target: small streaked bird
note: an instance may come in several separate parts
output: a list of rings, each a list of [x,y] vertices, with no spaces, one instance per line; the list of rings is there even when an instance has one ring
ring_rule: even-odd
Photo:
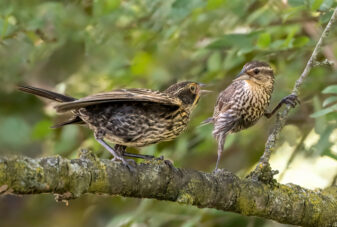
[[[256,123],[262,116],[269,118],[284,104],[289,104],[294,108],[299,101],[295,95],[289,95],[282,99],[276,107],[270,113],[267,110],[273,90],[274,80],[274,73],[270,65],[264,62],[254,61],[245,64],[242,70],[227,88],[220,93],[217,99],[212,117],[204,121],[204,123],[213,123],[214,125],[213,133],[218,145],[218,156],[215,169],[216,171],[218,169],[221,156],[223,152],[225,140],[228,134],[237,132],[250,127]]]
[[[204,85],[198,83],[186,81],[174,84],[162,92],[145,89],[124,89],[114,90],[110,92],[100,93],[77,99],[40,88],[20,85],[18,89],[24,92],[29,93],[62,103],[55,106],[56,112],[69,112],[73,115],[69,120],[57,124],[52,127],[56,128],[71,124],[86,124],[93,130],[95,138],[98,142],[114,156],[114,160],[120,160],[129,167],[127,160],[122,156],[141,158],[152,158],[153,156],[125,153],[126,147],[140,147],[165,141],[173,140],[186,128],[189,121],[191,112],[196,106],[202,93],[206,93],[209,91],[200,89]],[[114,149],[106,143],[104,139],[115,143]]]

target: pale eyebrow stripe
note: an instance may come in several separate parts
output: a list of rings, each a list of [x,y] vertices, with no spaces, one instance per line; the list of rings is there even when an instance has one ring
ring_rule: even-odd
[[[273,74],[274,73],[272,69],[264,69],[260,71],[263,71],[261,72]]]
[[[254,68],[256,68],[262,71],[264,70],[265,71],[274,71],[269,67],[259,66],[261,67],[251,67],[246,70],[256,69]]]

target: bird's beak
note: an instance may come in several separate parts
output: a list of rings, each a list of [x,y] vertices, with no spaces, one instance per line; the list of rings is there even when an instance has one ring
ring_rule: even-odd
[[[200,95],[203,95],[208,94],[213,92],[214,91],[206,90],[200,90]]]
[[[235,81],[240,80],[246,80],[250,79],[250,76],[243,71],[245,70],[242,70],[236,77]]]
[[[208,87],[209,85],[202,83],[198,83],[200,87]]]
[[[208,94],[213,92],[214,91],[206,90],[200,90],[199,94],[200,92],[200,95],[203,95]],[[211,85],[200,83],[199,82],[199,86],[202,88],[204,87],[208,87]]]

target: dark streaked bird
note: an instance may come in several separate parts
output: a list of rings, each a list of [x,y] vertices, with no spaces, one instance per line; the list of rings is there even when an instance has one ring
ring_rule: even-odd
[[[114,156],[114,160],[120,160],[125,164],[129,166],[123,156],[143,158],[147,158],[151,156],[132,154],[125,153],[126,147],[140,147],[174,139],[186,128],[190,118],[190,114],[197,104],[202,93],[207,91],[201,89],[202,84],[191,82],[179,82],[171,86],[162,92],[145,89],[121,89],[108,92],[91,95],[83,98],[77,99],[39,88],[28,86],[19,86],[19,90],[56,101],[62,103],[55,106],[57,112],[71,112],[73,117],[66,121],[52,126],[55,128],[70,124],[87,124],[94,132],[96,140]],[[116,144],[114,149],[103,140],[106,139]]]
[[[274,80],[274,73],[272,68],[266,62],[253,61],[245,64],[242,70],[229,86],[219,94],[218,98],[215,105],[213,116],[205,121],[203,123],[213,123],[214,125],[213,135],[217,141],[218,145],[218,156],[215,169],[216,171],[218,168],[220,159],[223,152],[225,140],[228,134],[238,132],[253,125],[263,116],[269,118],[284,104],[289,104],[294,108],[299,101],[295,95],[289,95],[282,99],[276,107],[270,113],[267,110],[273,90]]]

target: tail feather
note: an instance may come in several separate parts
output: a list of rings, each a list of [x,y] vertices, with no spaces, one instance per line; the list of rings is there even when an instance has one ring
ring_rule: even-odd
[[[213,117],[209,117],[209,118],[205,120],[202,122],[201,121],[200,127],[210,123],[213,123],[214,120]]]
[[[77,99],[57,93],[43,89],[30,86],[26,85],[18,85],[18,90],[35,95],[59,102],[71,102],[77,100]],[[73,117],[65,121],[56,124],[50,127],[53,128],[59,128],[66,125],[73,124],[84,124],[83,120],[78,116],[74,115]]]
[[[74,117],[63,122],[58,123],[50,127],[52,128],[53,128],[53,129],[62,127],[66,125],[73,124],[85,124],[85,123],[80,117],[76,116],[74,116]]]
[[[26,85],[18,85],[18,90],[28,93],[36,95],[42,97],[59,102],[68,102],[75,101],[76,99],[72,97],[67,96],[57,93],[43,89],[30,86]]]

